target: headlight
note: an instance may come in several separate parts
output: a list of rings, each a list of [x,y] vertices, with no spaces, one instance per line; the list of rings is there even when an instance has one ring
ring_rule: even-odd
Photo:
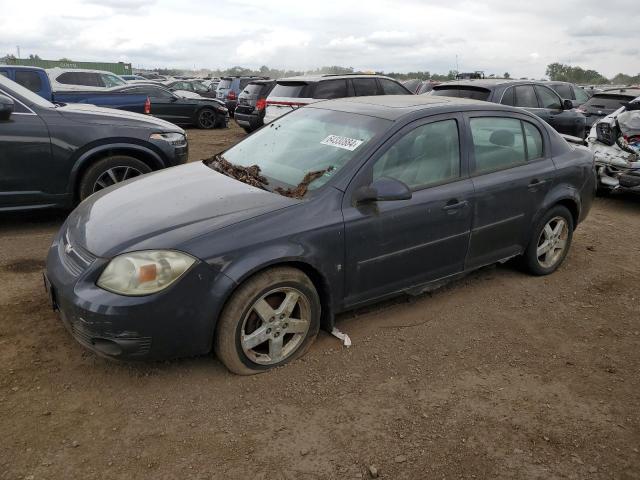
[[[150,140],[162,140],[167,142],[175,146],[183,146],[187,144],[186,135],[180,133],[174,132],[169,132],[165,133],[154,133],[150,135]]]
[[[112,259],[100,276],[97,282],[97,286],[117,294],[132,296],[148,295],[163,290],[176,281],[195,263],[196,259],[181,252],[160,250],[154,251],[150,250],[123,254]]]

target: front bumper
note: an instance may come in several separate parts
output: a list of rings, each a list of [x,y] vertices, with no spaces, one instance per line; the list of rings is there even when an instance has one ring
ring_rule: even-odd
[[[137,297],[130,297],[114,294],[101,289],[95,283],[109,260],[82,255],[89,258],[90,262],[87,266],[82,259],[74,258],[76,248],[67,254],[64,247],[66,240],[59,236],[50,248],[47,259],[45,283],[50,283],[49,289],[53,307],[59,311],[61,319],[74,338],[85,347],[103,356],[121,359],[142,359],[157,360],[203,354],[210,351],[218,315],[228,292],[235,286],[234,282],[223,274],[216,272],[205,262],[198,262],[181,278],[165,290],[155,294]],[[76,249],[82,253],[82,247]]]
[[[252,131],[257,129],[263,125],[262,119],[259,115],[253,114],[241,113],[236,111],[234,116],[236,123],[240,126],[244,128],[250,129]]]

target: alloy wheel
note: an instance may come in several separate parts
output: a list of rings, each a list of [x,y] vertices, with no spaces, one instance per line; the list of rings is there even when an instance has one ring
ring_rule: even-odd
[[[134,167],[126,166],[117,166],[115,167],[111,167],[100,175],[95,182],[93,188],[93,193],[113,185],[138,176],[143,173]]]
[[[539,264],[545,268],[550,268],[554,266],[562,259],[567,243],[569,231],[567,223],[563,217],[557,216],[548,221],[541,233],[538,240],[536,253]]]
[[[199,119],[199,124],[201,128],[207,129],[214,128],[215,124],[215,114],[212,110],[206,109],[200,112]]]
[[[289,287],[281,287],[270,291],[255,301],[247,313],[242,324],[240,334],[240,341],[243,352],[252,361],[261,365],[272,365],[281,362],[294,354],[304,341],[309,330],[311,322],[311,305],[309,299],[297,289]]]

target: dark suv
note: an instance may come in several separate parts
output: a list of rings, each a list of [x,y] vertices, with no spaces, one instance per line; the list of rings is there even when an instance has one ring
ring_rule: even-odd
[[[564,100],[553,90],[541,82],[495,79],[481,79],[479,80],[466,80],[443,83],[434,87],[430,95],[467,98],[520,107],[542,118],[560,133],[585,139],[586,133],[586,118],[582,113],[574,109],[573,102],[568,99]]]
[[[7,78],[0,76],[0,211],[49,207],[69,207],[95,192],[146,173],[185,162],[189,154],[185,132],[173,124],[150,116],[89,105],[72,104],[61,106],[52,103]]]
[[[544,82],[545,84],[555,91],[562,99],[567,99],[572,100],[574,107],[577,107],[585,103],[589,100],[590,96],[584,89],[572,83],[559,81]]]
[[[587,125],[590,129],[599,119],[611,114],[635,99],[640,96],[640,89],[636,88],[618,88],[596,93],[585,103],[578,109],[584,113],[587,118]]]
[[[266,108],[266,99],[276,84],[276,80],[257,80],[249,83],[244,90],[240,93],[234,116],[237,123],[240,126],[248,133],[252,132],[263,125]]]
[[[327,75],[305,76],[294,77],[277,80],[276,85],[268,97],[264,123],[269,123],[284,114],[296,108],[323,100],[359,96],[394,95],[412,95],[411,91],[394,79],[380,75],[362,74],[336,75],[328,74]]]
[[[216,91],[217,99],[225,102],[227,108],[230,114],[233,114],[237,105],[238,96],[251,81],[262,79],[269,79],[266,77],[244,76],[235,76],[231,77],[222,77],[217,87]]]

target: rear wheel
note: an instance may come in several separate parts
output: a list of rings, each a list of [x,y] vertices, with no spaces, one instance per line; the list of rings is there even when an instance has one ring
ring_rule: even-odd
[[[122,155],[115,155],[100,160],[93,165],[85,172],[80,181],[79,188],[79,200],[83,200],[92,194],[103,189],[146,173],[150,172],[151,168],[145,163],[135,158]]]
[[[320,300],[313,284],[303,272],[294,268],[286,267],[277,267],[260,273],[246,281],[233,295],[225,307],[220,317],[214,342],[214,348],[218,357],[230,371],[242,375],[259,373],[288,362],[304,354],[316,337],[319,329],[320,315]]]
[[[570,248],[574,228],[572,215],[566,207],[558,205],[549,210],[541,219],[534,230],[533,236],[524,255],[524,264],[528,271],[535,275],[546,275],[555,271],[563,262]]]
[[[203,129],[213,129],[217,124],[216,112],[212,109],[208,108],[203,108],[198,112],[197,123],[198,128]]]

